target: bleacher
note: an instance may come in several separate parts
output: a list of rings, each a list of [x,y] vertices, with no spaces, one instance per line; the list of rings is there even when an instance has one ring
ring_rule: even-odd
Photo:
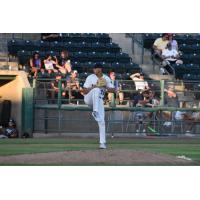
[[[174,39],[178,42],[179,48],[179,49],[182,53],[181,58],[182,59],[184,64],[180,65],[173,65],[177,79],[190,80],[200,80],[200,35],[196,34],[173,34]],[[161,37],[161,34],[143,34],[144,48],[151,49],[154,42],[157,38]]]
[[[65,33],[60,36],[56,41],[50,42],[39,40],[40,41],[21,40],[23,39],[16,40],[12,40],[8,42],[8,49],[9,55],[17,57],[20,65],[27,65],[30,58],[34,52],[38,52],[42,59],[48,54],[55,56],[59,55],[60,51],[67,50],[69,53],[73,69],[77,69],[81,74],[86,74],[91,72],[91,67],[97,62],[101,63],[104,67],[106,72],[114,69],[116,73],[124,75],[123,77],[127,77],[127,74],[136,72],[140,71],[139,65],[138,65],[132,61],[128,54],[122,52],[121,48],[117,44],[113,43],[111,37],[110,39],[109,34],[101,33],[93,34],[95,33],[68,33],[70,34]]]

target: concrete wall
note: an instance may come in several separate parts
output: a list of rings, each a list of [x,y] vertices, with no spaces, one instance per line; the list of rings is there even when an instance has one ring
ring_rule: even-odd
[[[1,87],[0,88],[1,101],[6,100],[11,100],[12,104],[11,116],[16,120],[19,131],[21,132],[21,118],[22,100],[22,88],[29,87],[30,87],[30,85],[27,79],[27,76],[25,72],[21,71],[16,71],[0,70],[0,76],[4,76],[15,75],[16,77],[15,79],[6,84]]]

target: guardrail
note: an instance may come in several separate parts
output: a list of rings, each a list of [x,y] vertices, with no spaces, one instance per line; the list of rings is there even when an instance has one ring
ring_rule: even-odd
[[[111,102],[105,105],[106,115],[107,132],[112,133],[126,135],[124,134],[141,135],[155,135],[159,136],[166,135],[182,135],[186,133],[186,131],[191,131],[186,134],[196,134],[200,133],[199,128],[200,117],[198,118],[200,112],[199,99],[188,102],[188,108],[174,107],[169,107],[165,106],[164,98],[165,94],[164,90],[169,86],[174,88],[174,92],[183,94],[187,93],[200,94],[200,90],[193,90],[194,84],[199,84],[196,82],[188,82],[184,83],[180,81],[175,82],[162,80],[160,81],[148,81],[148,83],[156,93],[160,101],[159,105],[151,108],[149,107],[133,107],[131,96],[124,100],[124,105],[118,105],[114,96]],[[55,81],[55,79],[38,79],[33,81],[34,88],[33,91],[33,109],[34,116],[33,120],[34,124],[33,126],[34,132],[43,133],[51,133],[53,132],[58,134],[67,133],[92,133],[97,132],[96,124],[91,115],[91,110],[88,106],[84,105],[83,98],[79,99],[71,99],[62,96],[62,91],[69,92],[71,91],[62,87],[62,81],[67,81],[64,79],[60,79],[58,85],[59,89],[57,93],[56,97],[52,98],[47,95],[54,90],[49,85],[51,81]],[[129,95],[131,94],[135,95],[139,92],[136,91],[132,80],[120,80],[120,84],[125,84],[121,91]],[[185,117],[179,120],[176,116],[178,112],[182,112]],[[180,100],[180,105],[183,101],[185,100]],[[197,104],[194,109],[193,104]],[[84,80],[80,80],[80,82],[84,82]]]

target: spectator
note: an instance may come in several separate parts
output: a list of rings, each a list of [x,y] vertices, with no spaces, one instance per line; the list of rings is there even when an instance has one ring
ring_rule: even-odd
[[[47,78],[47,74],[44,67],[41,67],[39,72],[38,73],[38,78]]]
[[[58,98],[59,88],[59,81],[60,81],[62,77],[61,74],[57,74],[56,77],[56,79],[55,80],[51,82],[51,88],[52,89],[48,90],[48,98],[52,99],[50,100],[52,101],[48,101],[54,103],[56,102],[56,98]],[[64,89],[64,83],[61,82],[61,89]],[[62,91],[62,96],[65,97],[65,93],[66,92]]]
[[[108,100],[110,104],[112,101],[113,94],[114,95],[116,95],[116,98],[119,98],[119,104],[121,104],[122,106],[124,99],[124,93],[120,90],[122,90],[122,85],[118,82],[120,81],[116,80],[116,76],[115,72],[110,72],[109,76],[111,80],[113,85],[115,86],[115,90],[118,91],[114,94],[115,93],[108,93]]]
[[[176,49],[172,49],[172,47],[171,43],[168,43],[166,48],[167,49],[163,50],[162,54],[163,62],[162,64],[167,71],[171,74],[173,74],[173,70],[172,69],[171,64],[183,64],[183,61],[179,59],[180,57],[178,51]]]
[[[176,50],[178,53],[178,44],[176,40],[174,39],[173,38],[173,34],[168,34],[169,43],[171,44],[173,50]]]
[[[145,121],[149,118],[151,113],[142,111],[136,111],[135,113],[135,117],[134,117],[136,121],[136,135],[138,135],[138,134],[141,130],[142,128],[143,136],[147,135],[146,134],[146,129],[147,123]],[[133,101],[133,105],[137,107],[148,107],[148,105],[150,102],[149,95],[149,91],[146,90],[141,93],[140,93],[135,96],[134,95]]]
[[[156,58],[162,59],[162,52],[166,47],[169,41],[168,39],[168,35],[167,33],[163,33],[161,38],[157,38],[154,43],[153,46],[154,54]]]
[[[154,107],[159,105],[160,103],[160,102],[155,96],[155,92],[151,90],[149,90],[149,101],[146,105],[149,107]]]
[[[144,75],[141,73],[134,73],[136,74],[132,74],[130,77],[134,82],[135,83],[135,87],[137,91],[139,90],[143,91],[147,89],[149,89],[148,83],[145,81],[144,80]]]
[[[78,73],[77,70],[73,70],[71,73],[71,75],[68,79],[67,77],[67,87],[66,87],[69,92],[70,93],[66,94],[70,100],[75,99],[76,99],[78,103],[78,99],[82,99],[83,97],[80,92],[80,85],[78,77]]]
[[[41,64],[41,60],[39,56],[39,53],[35,52],[32,57],[31,59],[30,57],[29,63],[31,68],[31,72],[34,76],[36,79],[37,75],[37,74],[40,69],[42,65]]]
[[[44,60],[44,65],[46,70],[53,70],[55,72],[59,72],[55,69],[56,63],[56,61],[52,59],[54,58],[49,54],[45,57],[47,58]]]
[[[66,51],[62,51],[60,57],[61,58],[57,61],[57,65],[56,66],[61,73],[64,74],[69,74],[71,71],[72,70],[70,61],[69,57],[69,53]]]
[[[12,119],[10,119],[8,123],[8,127],[5,127],[7,128],[1,130],[0,137],[1,138],[17,138],[18,136],[18,130],[17,130],[15,121]]]
[[[48,69],[50,70],[47,70],[46,74],[46,78],[52,79],[50,78],[55,78],[55,75],[54,70]]]
[[[166,92],[164,98],[164,105],[167,107],[177,107],[178,109],[179,105],[178,99],[177,95],[174,90],[173,86],[169,86],[168,89],[163,90]],[[170,111],[163,111],[163,116],[165,120],[164,126],[171,126],[171,120],[173,120],[172,117],[172,112]]]
[[[139,105],[146,106],[147,103],[149,103],[149,92],[150,91],[146,90],[142,92],[141,92],[136,95],[134,95],[133,100],[133,105],[136,106],[139,104]]]

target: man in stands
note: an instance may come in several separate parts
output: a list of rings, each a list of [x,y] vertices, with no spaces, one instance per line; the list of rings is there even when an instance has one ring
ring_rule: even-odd
[[[167,107],[174,107],[178,108],[179,107],[179,103],[177,95],[175,91],[174,90],[173,86],[168,86],[168,89],[165,89],[164,104]],[[173,120],[172,117],[172,112],[168,111],[163,111],[163,116],[165,120],[164,126],[171,126],[171,120]]]
[[[149,87],[147,81],[144,81],[144,77],[143,73],[134,73],[136,74],[132,74],[130,77],[134,82],[135,83],[135,87],[137,91],[139,90],[143,91],[149,89]]]
[[[119,104],[122,104],[124,99],[124,93],[121,91],[119,91],[123,88],[122,87],[118,80],[116,80],[116,76],[115,72],[110,72],[109,76],[112,82],[112,83],[114,86],[116,90],[117,91],[119,92],[116,93],[116,97],[119,98]],[[112,98],[114,94],[112,93],[108,93],[108,100],[110,104],[112,102]]]
[[[56,103],[57,101],[56,97],[57,98],[58,98],[59,88],[59,81],[60,81],[62,77],[60,73],[59,72],[56,76],[56,79],[55,80],[51,82],[51,88],[48,92],[48,98],[49,98],[53,99],[49,102]],[[61,89],[64,89],[64,84],[65,83],[61,82]],[[62,97],[65,97],[65,93],[63,90],[62,95]]]
[[[81,95],[80,90],[80,88],[81,90],[80,85],[78,77],[78,71],[76,70],[72,70],[70,77],[67,77],[67,83],[66,87],[69,91],[70,92],[66,93],[67,97],[71,99],[69,100],[76,99],[77,101],[78,103],[78,99],[82,99],[83,96]]]
[[[173,74],[173,70],[172,69],[171,64],[183,64],[183,62],[184,61],[180,60],[180,56],[177,50],[176,49],[172,49],[172,44],[170,43],[168,43],[166,49],[165,48],[162,52],[162,57],[163,61],[162,64],[167,71],[171,74]]]
[[[166,47],[169,41],[168,39],[168,35],[167,33],[163,33],[161,38],[157,38],[154,43],[153,46],[154,54],[156,58],[162,59],[162,52]]]

